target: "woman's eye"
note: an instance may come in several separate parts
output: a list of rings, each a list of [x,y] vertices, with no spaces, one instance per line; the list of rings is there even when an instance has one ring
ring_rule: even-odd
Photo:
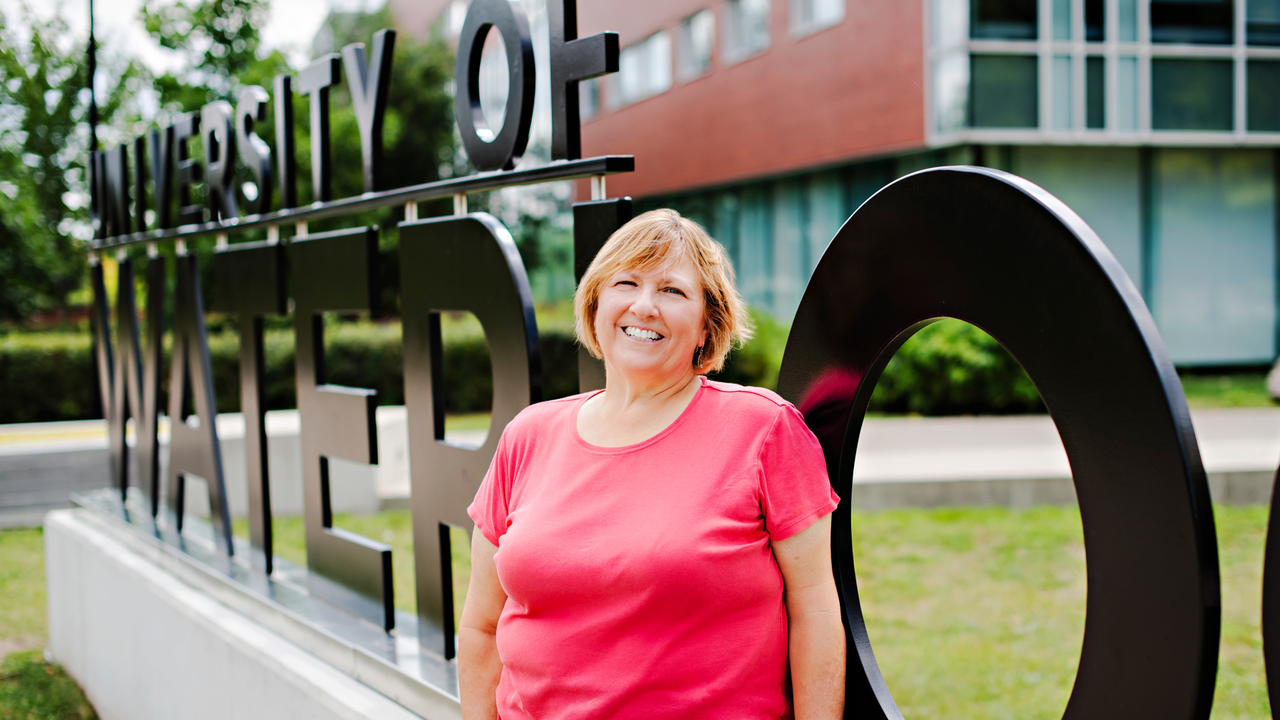
[[[615,283],[615,285],[620,286],[630,286],[634,287],[637,284],[633,281],[627,280],[620,280]]]
[[[670,287],[663,290],[666,292],[677,294],[682,296],[686,294],[678,288]]]

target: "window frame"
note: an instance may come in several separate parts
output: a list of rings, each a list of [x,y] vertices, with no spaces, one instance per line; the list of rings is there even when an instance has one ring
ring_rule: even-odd
[[[1253,61],[1280,61],[1280,46],[1249,45],[1246,29],[1248,0],[1233,0],[1234,16],[1233,44],[1227,45],[1158,43],[1151,42],[1151,0],[1104,0],[1105,23],[1102,41],[1086,40],[1085,0],[1071,0],[1071,25],[1069,39],[1055,39],[1053,23],[1054,0],[1037,0],[1038,36],[1035,40],[972,39],[968,25],[972,8],[969,0],[925,0],[925,84],[926,140],[931,147],[960,143],[1019,144],[1274,146],[1280,143],[1280,132],[1248,129],[1248,66]],[[1153,127],[1152,62],[1166,58],[1227,60],[1232,61],[1231,128],[1222,130],[1166,130]],[[971,127],[972,76],[962,91],[957,85],[956,62],[977,54],[1039,55],[1041,64],[1038,87],[1039,127],[1028,129]],[[1054,127],[1054,57],[1071,57],[1071,72],[1057,75],[1070,78],[1071,127]],[[1089,58],[1102,58],[1104,127],[1093,127],[1088,116],[1090,88]],[[1136,5],[1136,38],[1120,39],[1121,29],[1128,31],[1129,1]],[[958,107],[963,107],[964,122],[957,122]],[[1135,84],[1136,94],[1127,92]]]

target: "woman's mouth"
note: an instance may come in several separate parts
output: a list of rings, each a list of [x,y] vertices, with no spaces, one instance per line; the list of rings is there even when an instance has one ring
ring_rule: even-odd
[[[628,336],[638,340],[653,342],[662,339],[663,336],[651,330],[643,329],[624,325],[623,330]]]

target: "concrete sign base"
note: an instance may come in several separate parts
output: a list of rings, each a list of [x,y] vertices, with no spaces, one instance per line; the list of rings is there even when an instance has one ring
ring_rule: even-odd
[[[126,527],[79,508],[51,512],[44,522],[49,608],[49,634],[52,654],[82,686],[103,720],[147,720],[163,718],[353,720],[366,717],[405,720],[421,717],[457,718],[457,704],[412,702],[419,715],[255,619],[222,602],[194,576],[189,576]]]

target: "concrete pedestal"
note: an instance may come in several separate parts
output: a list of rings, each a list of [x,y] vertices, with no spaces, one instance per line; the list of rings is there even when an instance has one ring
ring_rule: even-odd
[[[218,599],[218,595],[169,566],[163,552],[129,537],[130,529],[82,509],[50,512],[44,523],[49,602],[49,632],[52,654],[83,687],[103,720],[201,719],[278,720],[293,718],[312,720],[382,718],[389,720],[460,717],[455,700],[405,701],[419,710],[417,714],[358,680],[350,669],[342,669]]]

